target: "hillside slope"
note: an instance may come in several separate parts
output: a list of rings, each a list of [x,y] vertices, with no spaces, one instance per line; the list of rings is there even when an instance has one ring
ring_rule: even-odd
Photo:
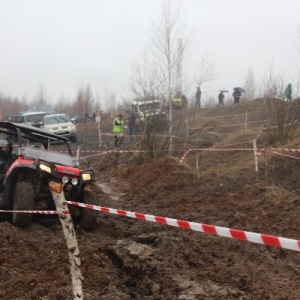
[[[237,126],[221,126],[242,123],[246,113],[253,118],[262,112],[261,100],[235,106],[205,109],[196,113],[191,111],[189,115],[189,127],[202,127],[191,131],[187,143],[182,137],[176,141],[173,154],[164,158],[152,158],[141,164],[139,148],[134,148],[137,152],[112,152],[108,153],[90,152],[111,149],[113,136],[104,136],[104,148],[98,148],[97,124],[92,123],[78,126],[78,135],[82,150],[81,164],[94,167],[98,177],[97,190],[100,206],[211,225],[300,240],[300,193],[298,181],[300,164],[298,153],[277,152],[295,157],[268,152],[259,156],[257,173],[252,149],[255,138],[259,148],[280,146],[269,142],[266,132],[261,130],[262,125],[245,128],[245,124]],[[81,269],[84,277],[84,299],[253,299],[299,299],[300,289],[300,252],[227,238],[214,234],[206,234],[191,230],[99,212],[96,232],[84,232],[78,227],[76,231],[82,263]],[[15,228],[3,221],[0,225],[0,299],[72,299],[68,257],[62,232],[59,224],[46,227],[36,223],[26,230]],[[285,147],[298,148],[300,144],[299,135],[297,131],[295,137]],[[179,160],[188,148],[201,149],[189,152],[181,165]],[[112,121],[108,116],[107,123],[102,124],[106,132],[110,133],[109,125]],[[125,139],[124,150],[133,150]],[[206,151],[207,146],[221,151]]]

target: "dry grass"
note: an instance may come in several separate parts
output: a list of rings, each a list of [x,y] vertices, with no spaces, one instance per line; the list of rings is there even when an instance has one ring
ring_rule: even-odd
[[[277,205],[283,202],[285,203],[292,202],[298,198],[295,194],[280,187],[278,186],[272,185],[270,186],[265,186],[265,191],[264,196],[267,202]]]

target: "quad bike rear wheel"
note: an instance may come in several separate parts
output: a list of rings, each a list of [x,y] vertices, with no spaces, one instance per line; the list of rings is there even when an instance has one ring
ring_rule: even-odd
[[[87,208],[82,208],[82,211],[80,219],[79,224],[82,229],[86,231],[92,231],[96,229],[97,219],[97,211]],[[84,203],[88,204],[97,205],[98,205],[98,200],[96,196],[93,192],[89,191],[85,191],[84,194]]]
[[[14,193],[13,204],[13,210],[31,210],[33,209],[34,201],[34,191],[33,186],[31,183],[27,182],[17,182]],[[12,221],[13,225],[18,226],[16,227],[26,228],[30,226],[32,219],[32,214],[14,212],[13,215]]]

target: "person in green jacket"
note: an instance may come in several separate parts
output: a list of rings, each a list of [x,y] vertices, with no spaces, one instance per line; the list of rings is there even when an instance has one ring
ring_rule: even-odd
[[[291,102],[292,100],[292,85],[289,83],[286,88],[284,93],[286,98],[287,103],[288,102]]]
[[[124,138],[123,133],[123,125],[122,114],[119,114],[113,121],[113,133],[116,135],[114,136],[115,142],[115,147],[116,147],[120,148],[122,144]]]

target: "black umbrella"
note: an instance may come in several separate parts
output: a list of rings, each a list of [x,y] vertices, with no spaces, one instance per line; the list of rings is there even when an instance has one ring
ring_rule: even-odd
[[[235,88],[232,89],[234,90],[238,90],[242,93],[245,93],[246,92],[244,88],[239,87],[235,87]]]

